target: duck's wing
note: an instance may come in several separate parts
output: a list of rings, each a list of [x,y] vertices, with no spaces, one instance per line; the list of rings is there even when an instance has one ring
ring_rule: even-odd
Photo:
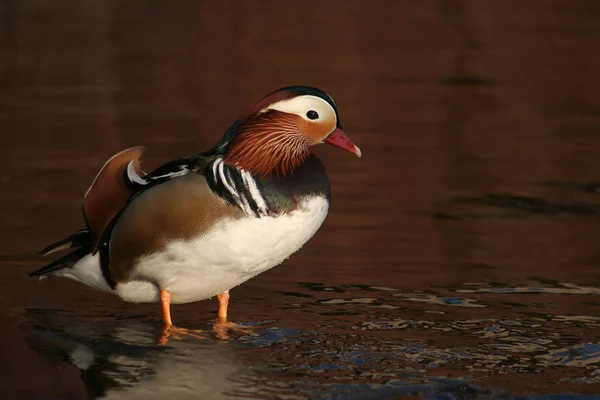
[[[89,232],[93,255],[97,252],[103,233],[113,219],[124,207],[135,190],[126,184],[124,177],[124,173],[129,166],[140,175],[141,171],[141,159],[144,149],[140,147],[134,147],[122,151],[111,157],[104,165],[85,194],[82,205],[83,213]]]

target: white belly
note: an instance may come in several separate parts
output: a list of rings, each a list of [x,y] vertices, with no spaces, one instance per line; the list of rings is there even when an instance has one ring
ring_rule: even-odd
[[[135,274],[130,282],[121,284],[116,287],[116,292],[123,300],[133,302],[152,302],[159,301],[157,286],[172,293],[172,303],[186,303],[205,299],[230,289],[263,272],[279,264],[303,246],[315,233],[325,219],[328,209],[328,201],[323,197],[314,196],[304,200],[297,210],[283,216],[221,221],[210,232],[196,239],[171,243],[163,252],[140,258],[135,265]]]

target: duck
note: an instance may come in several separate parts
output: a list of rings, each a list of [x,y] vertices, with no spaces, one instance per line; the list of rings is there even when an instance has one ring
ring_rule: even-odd
[[[47,278],[54,277],[70,279],[132,303],[161,303],[164,338],[172,334],[193,334],[199,331],[174,326],[171,314],[171,304],[183,304],[216,297],[219,305],[216,317],[222,329],[235,327],[228,319],[229,290],[280,264],[303,246],[318,230],[328,214],[331,193],[330,182],[324,166],[314,152],[314,145],[325,143],[362,157],[361,151],[343,131],[336,104],[323,90],[307,86],[288,86],[268,94],[231,125],[212,149],[170,161],[147,174],[141,169],[144,147],[128,148],[112,156],[100,170],[83,198],[82,209],[85,227],[46,247],[39,254],[45,256],[70,249],[67,254],[30,273],[30,277]]]

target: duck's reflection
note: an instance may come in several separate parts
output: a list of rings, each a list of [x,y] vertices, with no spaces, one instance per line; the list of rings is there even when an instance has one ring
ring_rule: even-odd
[[[227,392],[234,392],[237,384],[230,378],[244,375],[244,369],[236,358],[228,342],[207,336],[204,340],[187,337],[169,342],[169,346],[157,345],[157,338],[161,336],[161,326],[150,322],[122,321],[112,324],[84,318],[75,319],[58,311],[48,310],[38,311],[29,309],[28,318],[34,327],[33,343],[38,353],[52,358],[61,363],[66,361],[80,369],[82,378],[90,398],[132,399],[197,398],[208,399],[224,397]]]

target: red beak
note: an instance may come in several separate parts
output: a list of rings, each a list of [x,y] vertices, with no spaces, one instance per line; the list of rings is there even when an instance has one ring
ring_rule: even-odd
[[[336,128],[326,139],[325,137],[324,142],[330,144],[334,146],[350,152],[356,155],[360,158],[362,155],[361,151],[346,135],[340,128]]]

